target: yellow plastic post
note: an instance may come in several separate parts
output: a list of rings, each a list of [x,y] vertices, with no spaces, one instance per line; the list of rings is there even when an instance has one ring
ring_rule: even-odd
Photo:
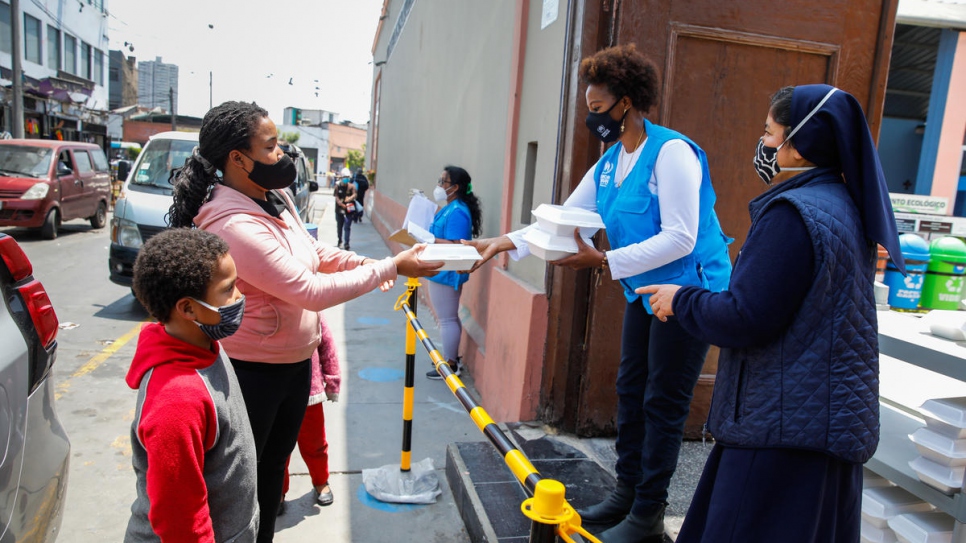
[[[402,447],[400,465],[400,471],[405,472],[410,471],[411,462],[412,418],[413,414],[415,370],[416,340],[416,332],[412,324],[407,319],[406,330],[405,379],[403,399],[403,426]],[[420,284],[417,278],[408,278],[406,284],[409,297],[408,303],[415,315],[417,303],[417,290]]]

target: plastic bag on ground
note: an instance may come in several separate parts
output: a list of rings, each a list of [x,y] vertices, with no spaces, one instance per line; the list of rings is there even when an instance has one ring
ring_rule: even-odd
[[[401,472],[399,464],[386,465],[379,468],[362,470],[363,483],[367,492],[376,499],[385,502],[393,503],[432,504],[441,493],[438,476],[431,458],[426,458],[410,465],[410,472]]]

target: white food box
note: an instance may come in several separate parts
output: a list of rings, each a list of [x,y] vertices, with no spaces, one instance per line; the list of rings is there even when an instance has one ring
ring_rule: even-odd
[[[861,513],[863,523],[867,522],[879,530],[888,528],[888,520],[899,514],[931,511],[933,506],[901,488],[893,487],[868,488],[863,491]]]
[[[877,527],[863,519],[861,523],[860,539],[862,543],[895,543],[898,541],[894,532],[890,527],[881,528]]]
[[[868,467],[863,467],[863,488],[889,487],[893,485],[891,481],[872,471]]]
[[[909,462],[909,466],[916,472],[920,480],[926,484],[946,494],[952,494],[958,491],[962,488],[964,474],[966,474],[966,467],[953,467],[941,465],[921,456]]]
[[[927,427],[949,437],[958,439],[966,438],[966,397],[958,397],[954,398],[948,398],[930,399],[923,403],[919,410],[923,414],[926,421]]]
[[[894,531],[898,541],[905,543],[951,543],[954,524],[954,519],[945,513],[939,512],[920,512],[898,515],[889,521],[889,527]]]
[[[527,243],[531,254],[547,261],[555,261],[577,253],[578,249],[577,243],[573,236],[572,232],[566,235],[554,235],[537,228],[530,228],[523,237]],[[584,242],[593,247],[593,243],[589,238],[584,238]]]
[[[460,244],[430,244],[419,254],[419,259],[428,262],[437,262],[441,261],[445,263],[440,269],[440,271],[464,271],[468,270],[478,261],[483,258],[474,247]]]
[[[966,439],[954,439],[939,433],[927,427],[917,429],[914,433],[909,435],[910,440],[914,443],[922,456],[942,465],[955,467],[966,466]]]
[[[572,239],[574,229],[579,227],[581,237],[588,238],[592,236],[599,230],[606,228],[599,214],[580,208],[568,206],[545,204],[540,204],[532,213],[537,220],[539,229],[552,235],[559,236],[569,235]]]

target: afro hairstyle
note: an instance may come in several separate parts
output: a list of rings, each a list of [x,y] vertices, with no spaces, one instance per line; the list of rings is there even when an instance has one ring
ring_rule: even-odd
[[[647,113],[657,101],[659,91],[658,86],[659,82],[656,65],[636,49],[635,45],[632,43],[604,49],[589,57],[585,58],[580,62],[578,73],[582,83],[606,86],[609,92],[618,99],[628,96],[636,110]]]
[[[229,246],[222,238],[209,232],[190,228],[172,228],[153,236],[141,248],[134,264],[133,290],[136,297],[152,316],[162,323],[167,322],[177,301],[185,297],[204,299],[213,274],[220,258],[228,253]]]

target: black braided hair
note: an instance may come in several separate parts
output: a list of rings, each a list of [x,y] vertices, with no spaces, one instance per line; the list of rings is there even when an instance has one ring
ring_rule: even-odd
[[[199,136],[199,143],[178,174],[174,184],[174,199],[167,216],[169,227],[187,227],[193,225],[193,221],[203,203],[209,199],[212,188],[219,180],[218,171],[224,172],[229,152],[236,149],[247,150],[251,148],[251,139],[259,121],[269,113],[255,103],[229,101],[212,108],[204,116]]]
[[[476,238],[480,236],[482,232],[482,221],[481,202],[471,190],[471,177],[465,169],[456,166],[448,165],[444,169],[449,175],[450,182],[458,187],[457,193],[457,197],[466,204],[470,212],[472,227],[472,237]]]

